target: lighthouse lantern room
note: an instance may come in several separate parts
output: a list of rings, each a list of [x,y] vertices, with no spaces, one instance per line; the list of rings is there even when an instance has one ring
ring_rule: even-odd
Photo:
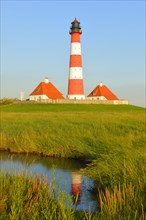
[[[70,55],[70,61],[69,72],[68,89],[68,93],[67,97],[70,99],[77,99],[82,100],[80,99],[85,99],[84,90],[83,79],[82,62],[81,45],[80,40],[80,36],[82,33],[80,25],[80,23],[75,17],[75,19],[71,24],[70,32],[69,32],[71,36],[71,40]]]

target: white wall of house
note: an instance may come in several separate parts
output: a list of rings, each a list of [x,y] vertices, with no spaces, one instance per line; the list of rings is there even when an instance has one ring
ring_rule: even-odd
[[[91,97],[87,97],[87,100],[108,100],[103,96],[93,96]]]
[[[68,99],[81,100],[85,100],[85,95],[68,95]]]
[[[37,101],[46,99],[50,99],[45,95],[33,95],[28,97],[31,99],[29,100],[33,101]]]

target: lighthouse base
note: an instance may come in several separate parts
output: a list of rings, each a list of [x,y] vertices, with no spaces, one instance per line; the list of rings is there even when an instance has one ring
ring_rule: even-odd
[[[85,100],[85,95],[68,95],[67,99],[68,97],[68,99],[81,100]]]

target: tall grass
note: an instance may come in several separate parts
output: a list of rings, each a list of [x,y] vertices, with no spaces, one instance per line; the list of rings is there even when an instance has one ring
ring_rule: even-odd
[[[100,209],[99,219],[115,220],[119,219],[142,220],[146,220],[146,201],[145,203],[146,195],[146,153],[145,149],[139,146],[134,148],[130,147],[120,150],[120,151],[113,147],[111,151],[106,152],[90,163],[82,172],[90,177],[95,179],[95,188],[93,189],[94,193],[96,191],[99,203]]]
[[[121,188],[120,184],[117,186],[115,186],[113,192],[109,189],[107,188],[103,194],[103,191],[99,191],[100,210],[99,219],[103,219],[114,220],[121,219],[140,220],[145,220],[146,218],[146,214],[144,210],[144,200],[143,202],[140,196],[141,192],[142,193],[140,188],[133,186],[131,183],[127,185],[122,187]]]
[[[56,198],[56,189],[58,192],[57,185],[53,182],[49,184],[45,178],[43,179],[36,175],[37,176],[24,175],[24,173],[17,173],[12,176],[7,173],[4,177],[0,172],[0,184],[1,188],[0,195],[0,219],[3,220],[33,220],[31,219],[37,220],[41,219],[42,220],[94,220],[133,220],[145,220],[146,214],[144,208],[144,202],[140,196],[141,193],[143,193],[141,187],[134,187],[131,183],[124,186],[119,185],[114,187],[113,192],[110,188],[106,188],[103,192],[103,190],[98,190],[100,209],[99,213],[92,213],[84,211],[77,211],[73,209],[73,205],[72,198],[66,195],[64,191],[59,191]]]
[[[33,177],[31,176],[24,176],[23,173],[11,176],[8,174],[4,177],[1,173],[0,178],[1,191],[0,198],[0,219],[12,219],[10,220],[25,219],[27,220],[32,219],[42,219],[40,220],[46,219],[50,220],[59,219],[74,219],[74,212],[71,208],[72,203],[70,198],[66,196],[64,192],[59,192],[57,198],[55,198],[55,194],[56,186],[49,186],[46,179],[42,179],[38,176]],[[53,187],[53,192],[52,190]]]
[[[0,148],[4,149],[8,149],[13,152],[36,152],[50,156],[74,158],[92,159],[92,162],[82,172],[95,180],[96,184],[97,198],[100,204],[100,213],[97,215],[86,214],[86,219],[123,220],[127,219],[144,220],[146,211],[145,199],[146,189],[146,153],[145,149],[146,143],[145,109],[137,107],[131,106],[91,105],[42,105],[30,104],[20,105],[1,106],[1,144]]]
[[[22,106],[23,112],[20,112],[21,105],[3,106],[1,114],[1,144],[0,148],[6,149],[10,148],[10,151],[19,152],[36,152],[51,156],[65,157],[90,158],[95,158],[104,152],[111,151],[112,147],[114,147],[119,151],[123,151],[128,147],[135,148],[144,147],[145,124],[144,123],[144,109],[135,107],[121,106],[82,105],[77,106],[75,105],[51,105],[23,104]],[[28,105],[32,109],[26,109]],[[13,111],[9,110],[13,107]],[[24,112],[25,108],[28,112]],[[38,106],[38,113],[36,110]],[[34,113],[32,110],[34,107]]]
[[[82,220],[88,220],[93,219],[96,214],[94,216],[90,213],[85,211],[77,211],[73,204],[73,198],[65,193],[65,191],[60,191],[58,187],[59,187],[57,183],[55,183],[55,179],[48,183],[46,178],[44,176],[43,178],[37,175],[33,176],[22,173],[15,173],[11,176],[8,172],[5,176],[0,171],[0,184],[1,188],[0,195],[0,219],[3,220],[77,220],[75,219]],[[56,195],[56,191],[58,192]]]

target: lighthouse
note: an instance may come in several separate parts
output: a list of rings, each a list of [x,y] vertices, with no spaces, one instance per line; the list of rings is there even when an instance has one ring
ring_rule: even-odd
[[[69,32],[71,36],[71,40],[70,55],[69,75],[68,86],[68,93],[67,97],[70,99],[74,99],[83,100],[85,99],[84,90],[83,79],[82,62],[81,45],[80,40],[80,36],[82,33],[80,25],[80,23],[75,17],[75,19],[71,24],[70,32]]]

